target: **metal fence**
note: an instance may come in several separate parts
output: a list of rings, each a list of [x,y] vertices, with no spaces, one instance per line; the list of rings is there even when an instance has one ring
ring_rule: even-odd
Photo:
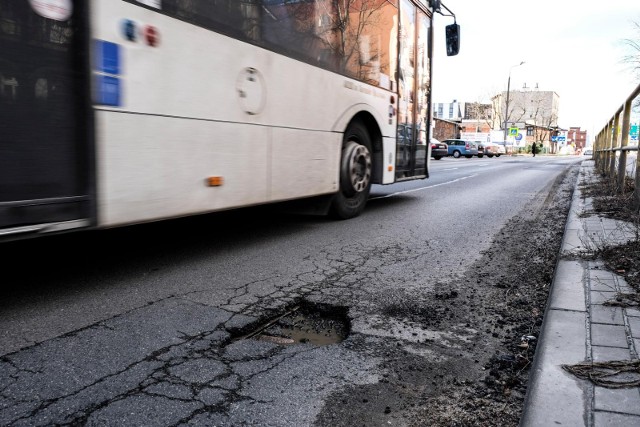
[[[633,196],[635,209],[640,209],[640,156],[638,156],[638,140],[631,146],[629,142],[630,137],[631,114],[634,109],[640,108],[640,84],[631,94],[620,108],[614,114],[603,129],[597,134],[594,144],[594,157],[597,170],[605,176],[610,177],[618,192],[623,190],[626,176],[630,176],[633,180],[634,184]]]

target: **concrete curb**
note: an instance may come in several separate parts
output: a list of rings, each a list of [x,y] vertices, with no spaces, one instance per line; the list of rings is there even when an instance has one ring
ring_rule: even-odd
[[[599,247],[624,242],[633,237],[626,224],[589,214],[591,201],[581,193],[580,184],[596,178],[593,161],[584,161],[576,183],[559,259],[556,269],[532,368],[520,427],[561,425],[591,427],[640,425],[640,387],[613,389],[597,386],[589,381],[580,379],[563,369],[561,365],[571,365],[575,363],[638,359],[636,348],[640,348],[640,310],[601,305],[627,286],[622,278],[604,269],[602,263],[579,258],[578,253]]]

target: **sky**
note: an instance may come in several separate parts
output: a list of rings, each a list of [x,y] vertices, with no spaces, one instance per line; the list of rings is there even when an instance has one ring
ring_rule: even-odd
[[[445,26],[454,22],[453,18],[436,14],[434,18],[434,40],[432,102],[488,102],[492,96],[507,89],[508,78],[511,74],[510,90],[520,90],[524,85],[544,91],[555,91],[559,96],[559,125],[564,128],[578,126],[587,131],[591,140],[605,125],[640,82],[622,59],[632,52],[623,44],[625,39],[640,40],[640,32],[634,27],[634,22],[640,24],[640,0],[441,0],[455,15],[455,21],[461,26],[460,51],[457,56],[447,57],[445,46]]]

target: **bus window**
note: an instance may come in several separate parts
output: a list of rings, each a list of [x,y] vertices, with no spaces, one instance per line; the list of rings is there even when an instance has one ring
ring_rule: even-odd
[[[235,0],[164,0],[162,4],[162,12],[182,20],[250,42],[303,61],[388,89],[393,88],[393,67],[396,57],[395,49],[397,2],[385,0],[363,0],[356,2],[349,2],[346,10],[339,7],[337,2],[329,0],[307,0],[303,1],[265,0],[258,2],[242,2]]]

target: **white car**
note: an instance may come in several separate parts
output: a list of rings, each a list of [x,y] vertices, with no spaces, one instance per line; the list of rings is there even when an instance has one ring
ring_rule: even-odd
[[[484,154],[488,156],[487,157],[491,158],[494,156],[499,157],[504,154],[506,154],[506,150],[504,145],[493,143],[485,143],[484,145],[485,149],[484,150]]]

